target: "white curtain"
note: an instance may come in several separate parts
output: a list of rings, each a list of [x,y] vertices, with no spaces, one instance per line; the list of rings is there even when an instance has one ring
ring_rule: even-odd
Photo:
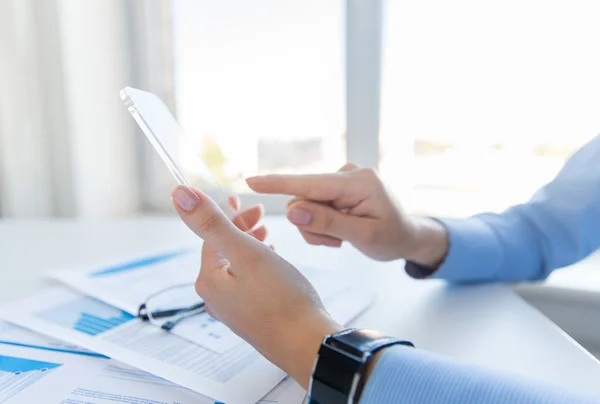
[[[1,0],[0,5],[0,155],[0,215],[7,217],[68,217],[101,218],[128,216],[147,209],[163,208],[168,202],[167,189],[172,183],[151,152],[119,99],[119,90],[125,86],[136,86],[157,93],[173,107],[173,61],[169,7],[168,0],[136,1],[106,0]]]

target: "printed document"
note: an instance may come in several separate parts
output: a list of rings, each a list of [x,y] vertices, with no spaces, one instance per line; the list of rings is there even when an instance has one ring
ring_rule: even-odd
[[[169,251],[151,256],[137,257],[127,261],[108,266],[52,271],[50,276],[87,295],[119,308],[132,315],[137,315],[139,307],[149,296],[173,286],[194,282],[197,277],[200,266],[200,252],[196,249],[183,249],[176,251]],[[211,319],[206,312],[189,318],[179,323],[171,332],[214,352],[224,353],[242,343],[241,339],[222,324]],[[300,269],[313,284],[325,303],[334,295],[352,288],[353,282],[349,279],[341,279],[326,272],[308,268]]]
[[[213,404],[214,400],[147,373],[123,364],[102,355],[34,333],[25,329],[0,322],[0,403],[14,404],[19,403],[93,404],[113,404],[117,403],[138,404],[189,404],[202,403]],[[264,398],[260,403],[301,403],[305,395],[304,390],[292,380],[286,379]]]
[[[0,317],[14,323],[46,335],[86,348],[147,372],[199,393],[228,404],[257,402],[279,383],[285,377],[284,373],[265,359],[245,342],[221,354],[207,349],[141,321],[126,311],[109,305],[65,287],[56,287],[44,293],[1,306]],[[356,291],[336,295],[331,299],[328,308],[333,316],[342,323],[347,323],[365,309],[373,300],[372,294]]]

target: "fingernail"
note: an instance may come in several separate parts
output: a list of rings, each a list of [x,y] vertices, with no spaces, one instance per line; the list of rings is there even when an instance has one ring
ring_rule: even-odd
[[[176,204],[182,209],[187,212],[191,212],[198,204],[200,201],[199,197],[192,191],[188,187],[179,186],[173,191],[172,197]]]
[[[300,225],[307,225],[311,222],[312,216],[311,212],[302,209],[294,208],[289,210],[287,216],[290,221],[295,224]]]

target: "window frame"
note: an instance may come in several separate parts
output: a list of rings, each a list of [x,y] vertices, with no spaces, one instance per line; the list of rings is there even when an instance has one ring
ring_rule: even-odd
[[[346,0],[346,116],[347,138],[347,161],[366,167],[378,168],[380,158],[379,147],[381,76],[383,17],[383,0]]]

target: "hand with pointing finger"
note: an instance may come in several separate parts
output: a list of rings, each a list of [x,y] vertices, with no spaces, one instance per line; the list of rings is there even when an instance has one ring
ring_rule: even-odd
[[[406,214],[399,205],[395,203],[375,171],[361,168],[352,164],[347,164],[336,173],[316,175],[271,175],[248,178],[247,182],[251,189],[259,193],[290,195],[294,197],[288,204],[287,217],[300,231],[305,240],[310,244],[339,247],[343,241],[347,241],[369,257],[379,260],[393,260],[403,258],[417,262],[424,265],[435,266],[445,257],[448,247],[446,230],[440,223],[432,219],[414,217]]]
[[[266,236],[266,229],[262,227],[255,228],[263,213],[260,207],[247,208],[230,221],[216,204],[199,190],[178,186],[172,192],[172,198],[177,212],[188,227],[205,241],[202,253],[201,269],[196,282],[196,290],[206,303],[209,313],[226,325],[234,332],[252,345],[263,355],[307,388],[313,363],[323,337],[342,329],[327,313],[316,291],[307,279],[293,266],[278,255],[268,246],[262,243]],[[229,204],[239,212],[239,200],[230,198]]]

